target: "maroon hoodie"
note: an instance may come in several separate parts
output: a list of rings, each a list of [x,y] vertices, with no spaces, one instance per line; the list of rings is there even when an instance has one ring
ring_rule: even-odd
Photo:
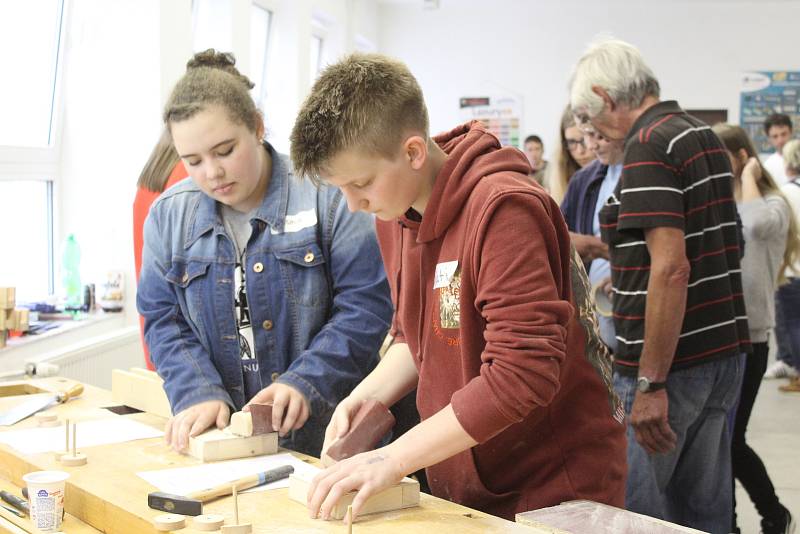
[[[573,499],[587,499],[623,507],[626,470],[626,445],[622,408],[612,388],[610,358],[597,339],[585,278],[577,276],[566,225],[557,205],[542,188],[527,181],[528,164],[521,151],[504,147],[476,121],[434,138],[448,156],[437,177],[422,220],[411,210],[398,221],[377,223],[378,235],[396,310],[393,328],[399,342],[407,342],[419,371],[417,405],[423,420],[451,404],[462,427],[480,444],[427,469],[433,495],[503,517]],[[572,285],[580,289],[581,317],[577,317]]]

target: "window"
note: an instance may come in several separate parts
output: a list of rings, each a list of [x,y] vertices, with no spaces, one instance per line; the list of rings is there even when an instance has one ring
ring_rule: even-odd
[[[211,48],[224,52],[232,52],[232,16],[230,0],[193,0],[192,6],[193,48],[194,52],[199,52]]]
[[[8,74],[15,73],[16,83],[7,80],[0,87],[0,146],[48,147],[53,143],[52,132],[55,88],[57,73],[63,4],[63,0],[40,0],[36,2],[0,2],[0,45],[3,51],[3,70]]]
[[[266,81],[268,56],[272,15],[271,11],[254,2],[251,7],[250,32],[251,45],[250,55],[252,80],[255,85],[252,93],[257,106],[261,108],[263,102],[266,98]]]
[[[316,78],[322,67],[322,62],[324,41],[323,37],[315,33],[312,33],[310,45],[310,64],[310,70],[312,79]]]
[[[6,52],[3,57],[5,71],[18,73],[17,83],[0,84],[0,169],[0,199],[5,227],[2,258],[0,262],[0,286],[17,287],[17,301],[40,299],[54,292],[53,236],[54,232],[53,190],[59,174],[59,139],[57,126],[60,107],[59,86],[63,46],[64,0],[39,0],[35,2],[0,2],[0,44]]]
[[[3,219],[7,225],[3,238],[4,256],[9,253],[11,261],[0,261],[0,286],[11,286],[16,288],[18,302],[40,299],[54,293],[53,266],[52,181],[41,180],[2,180],[0,184],[0,199],[13,199],[13,202],[3,202]]]

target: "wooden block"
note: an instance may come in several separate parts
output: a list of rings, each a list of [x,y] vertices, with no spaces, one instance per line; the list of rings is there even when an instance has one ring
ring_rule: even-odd
[[[13,330],[17,330],[18,322],[18,315],[15,309],[11,309],[4,312],[6,317],[5,322],[5,329],[10,331]]]
[[[208,462],[250,457],[277,453],[278,448],[278,436],[277,432],[246,437],[239,436],[218,429],[214,429],[189,439],[189,454],[201,461]]]
[[[331,460],[337,461],[374,449],[384,435],[391,430],[395,423],[395,418],[387,408],[380,402],[374,399],[369,399],[363,403],[352,420],[350,429],[347,434],[336,441],[327,450],[326,454]]]
[[[15,308],[15,287],[0,287],[0,310],[7,310]]]
[[[112,373],[112,397],[114,402],[128,406],[156,415],[167,418],[172,416],[171,408],[163,387],[163,382],[154,372],[145,370],[133,370],[129,371],[114,369]]]
[[[63,465],[72,467],[77,466],[81,466],[87,464],[88,460],[87,456],[83,453],[77,452],[73,454],[71,453],[61,456],[59,460]]]
[[[235,525],[226,525],[221,527],[221,532],[224,534],[252,534],[252,524],[248,523],[243,524]]]
[[[174,514],[162,514],[155,517],[153,521],[153,525],[157,531],[171,531],[185,528],[185,516]]]
[[[400,483],[381,492],[371,497],[367,500],[358,515],[366,515],[396,510],[418,506],[420,499],[420,490],[418,481],[405,477]],[[307,495],[313,475],[292,474],[289,478],[289,498],[305,506],[307,505]],[[347,509],[352,503],[356,492],[351,492],[342,497],[333,509],[330,516],[336,519],[344,519]]]
[[[220,514],[202,514],[204,515],[195,516],[192,521],[192,529],[203,531],[212,531],[219,530],[225,522],[224,516]]]
[[[58,426],[61,424],[56,413],[47,411],[45,412],[40,412],[34,415],[34,419],[37,423],[39,427],[49,427]]]
[[[233,434],[243,437],[249,437],[253,435],[253,429],[252,416],[250,412],[241,412],[236,412],[231,415],[230,423],[228,430]]]
[[[30,317],[30,313],[28,309],[16,309],[15,312],[17,316],[17,326],[16,330],[26,332],[29,330]]]

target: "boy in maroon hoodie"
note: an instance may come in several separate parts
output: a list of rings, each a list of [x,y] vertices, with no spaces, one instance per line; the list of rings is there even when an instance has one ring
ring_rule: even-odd
[[[504,147],[476,121],[436,137],[429,137],[427,112],[419,85],[403,64],[383,56],[355,54],[327,68],[318,79],[299,114],[293,130],[291,155],[297,172],[341,188],[350,209],[373,213],[395,307],[394,342],[379,365],[335,410],[322,451],[347,431],[351,419],[363,401],[373,397],[389,407],[416,387],[421,423],[387,446],[339,462],[316,477],[309,493],[309,513],[325,518],[341,496],[355,489],[354,517],[367,498],[423,467],[434,495],[502,517],[575,499],[587,499],[623,507],[626,470],[623,409],[611,386],[611,361],[596,332],[585,274],[571,249],[568,232],[558,207],[544,190],[526,180],[530,168],[522,152]]]

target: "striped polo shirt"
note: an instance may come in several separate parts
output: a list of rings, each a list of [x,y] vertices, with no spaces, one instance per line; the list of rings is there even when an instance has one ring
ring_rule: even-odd
[[[710,127],[686,113],[673,101],[657,103],[637,119],[626,139],[622,177],[615,191],[600,212],[602,240],[609,244],[614,296],[614,319],[619,350],[615,355],[615,367],[621,372],[636,373],[644,342],[646,304],[650,264],[650,257],[644,236],[644,229],[656,227],[680,228],[685,234],[686,254],[691,266],[686,309],[674,311],[684,316],[672,370],[751,351],[742,288],[736,210],[730,166],[725,149]]]

